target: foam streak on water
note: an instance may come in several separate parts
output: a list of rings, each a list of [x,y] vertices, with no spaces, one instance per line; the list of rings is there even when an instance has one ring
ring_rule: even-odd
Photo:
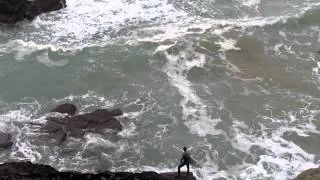
[[[182,51],[182,52],[176,55],[171,55],[167,52],[164,53],[167,59],[167,66],[165,70],[166,74],[167,74],[172,85],[175,86],[183,97],[183,99],[180,104],[183,109],[183,118],[187,127],[189,127],[192,133],[196,133],[200,136],[205,136],[208,134],[214,134],[218,132],[214,128],[216,124],[221,120],[217,119],[211,119],[208,114],[205,106],[192,87],[192,83],[187,80],[187,73],[190,69],[194,67],[198,67],[203,68],[206,62],[205,55],[201,54],[192,53],[192,56],[187,52]]]

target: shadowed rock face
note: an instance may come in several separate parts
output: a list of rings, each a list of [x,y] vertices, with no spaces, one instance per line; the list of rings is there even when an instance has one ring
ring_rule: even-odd
[[[50,111],[52,112],[56,112],[64,114],[73,115],[75,114],[77,109],[75,105],[69,103],[65,103],[65,104],[58,105],[57,107]]]
[[[15,23],[24,19],[32,20],[33,19],[40,14],[43,13],[54,11],[58,10],[66,6],[66,1],[64,0],[0,0],[0,23]]]
[[[294,180],[320,180],[320,168],[311,168],[313,169],[309,169],[304,171],[297,176]]]
[[[0,165],[0,179],[13,180],[19,179],[20,180],[54,180],[52,179],[59,180],[67,179],[70,180],[85,180],[83,179],[90,180],[133,180],[137,179],[142,180],[172,180],[176,179],[177,172],[172,172],[159,174],[155,172],[144,172],[140,173],[122,172],[111,172],[107,171],[96,174],[88,173],[83,174],[78,172],[59,172],[50,166],[47,165],[33,164],[29,162],[13,162],[11,163],[5,163]],[[195,180],[195,178],[191,172],[188,177],[183,171],[181,174],[180,180]]]
[[[13,144],[11,140],[11,135],[7,133],[0,132],[0,148],[7,148],[11,147],[12,143]]]

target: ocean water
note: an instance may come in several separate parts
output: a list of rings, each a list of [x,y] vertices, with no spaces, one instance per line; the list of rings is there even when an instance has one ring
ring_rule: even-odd
[[[48,164],[60,170],[75,170],[85,172],[95,172],[103,170],[124,171],[134,171],[153,170],[159,172],[176,171],[180,155],[174,145],[191,147],[190,153],[202,166],[190,168],[197,179],[258,180],[280,180],[291,179],[303,170],[320,165],[320,54],[315,52],[320,51],[320,4],[318,0],[170,0],[67,0],[67,8],[39,16],[32,22],[22,22],[15,25],[0,25],[0,129],[13,135],[14,144],[11,149],[0,151],[0,162],[23,160]],[[79,109],[79,113],[89,112],[94,109],[120,107],[125,113],[119,119],[125,128],[117,134],[107,131],[98,133],[88,132],[82,139],[68,138],[65,143],[59,146],[39,130],[55,104],[73,102]]]

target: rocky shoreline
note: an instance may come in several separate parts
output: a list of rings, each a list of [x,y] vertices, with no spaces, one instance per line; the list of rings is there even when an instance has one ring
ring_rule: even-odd
[[[45,13],[58,10],[63,8],[66,7],[66,0],[0,0],[0,23],[7,24],[13,24],[22,20],[26,19],[31,21],[32,20],[37,16],[41,14],[41,13]]]
[[[101,130],[109,129],[111,131],[116,133],[122,130],[123,128],[120,122],[116,117],[123,114],[122,110],[117,108],[113,109],[97,109],[89,113],[80,114],[76,114],[77,109],[75,105],[67,103],[61,104],[50,111],[58,114],[55,116],[50,116],[46,118],[46,123],[42,124],[36,124],[41,127],[40,132],[46,135],[47,139],[51,139],[55,140],[57,146],[58,145],[62,144],[68,137],[81,138],[85,135],[86,132],[93,132],[100,133]],[[0,132],[0,148],[7,149],[11,147],[14,141],[14,139],[10,133],[6,132]]]
[[[65,141],[68,137],[81,138],[88,131],[93,132],[105,129],[109,129],[115,133],[121,131],[123,127],[120,122],[116,117],[123,114],[122,110],[117,108],[113,109],[97,109],[89,113],[77,114],[77,109],[75,105],[68,103],[58,105],[54,108],[46,119],[46,123],[42,124],[40,131],[50,136],[48,138],[56,139],[57,145],[59,145]],[[125,180],[129,179],[136,180],[165,180],[182,179],[195,180],[195,178],[191,172],[187,177],[185,172],[181,172],[181,177],[177,178],[177,172],[158,173],[154,172],[143,172],[139,173],[127,172],[114,172],[106,171],[95,174],[91,173],[69,172],[60,172],[48,165],[34,164],[30,162],[10,162],[6,163],[0,164],[0,180],[14,180],[18,179],[23,180],[39,179],[48,180],[64,180],[62,179],[80,180],[84,179],[88,180],[92,179],[97,180]],[[0,132],[0,148],[7,149],[11,147],[14,141],[14,139],[11,134],[4,132]]]
[[[320,167],[318,168],[312,168],[304,171],[297,176],[294,180],[320,180]]]
[[[159,173],[161,174],[155,172],[149,171],[139,173],[127,172],[113,172],[107,171],[94,174],[94,173],[67,172],[60,172],[48,165],[34,164],[30,162],[11,162],[7,163],[0,164],[0,180],[18,180],[16,179],[23,180],[173,180],[177,179],[184,180],[194,180],[196,179],[191,172],[187,177],[185,172],[182,172],[180,178],[177,178],[177,172]]]
[[[57,180],[177,180],[175,179],[184,180],[196,180],[192,172],[187,176],[186,172],[181,172],[181,176],[177,178],[177,172],[173,172],[159,173],[151,171],[146,171],[138,173],[134,172],[113,172],[107,171],[96,173],[84,173],[72,171],[68,171],[62,172],[58,171],[54,168],[48,165],[36,164],[29,162],[9,162],[7,163],[0,164],[0,180]],[[320,180],[320,168],[313,168],[304,171],[297,176],[294,180]]]
[[[49,135],[49,138],[55,139],[58,145],[64,142],[68,137],[81,138],[88,131],[92,132],[101,130],[102,129],[109,129],[112,131],[117,132],[121,131],[123,127],[117,117],[123,114],[122,110],[117,108],[113,109],[97,109],[89,113],[77,114],[77,109],[75,105],[68,103],[56,105],[56,107],[50,111],[59,116],[50,116],[46,118],[47,122],[42,125],[41,132]],[[0,164],[0,180],[11,179],[31,180],[32,179],[53,179],[57,180],[68,179],[72,179],[79,180],[84,179],[111,180],[115,179],[120,180],[129,179],[136,180],[140,179],[141,180],[153,179],[158,180],[170,180],[177,179],[177,172],[160,173],[152,172],[143,172],[139,173],[127,172],[111,172],[107,171],[94,174],[90,173],[70,172],[60,172],[48,165],[34,164],[30,162],[12,162],[8,163]],[[320,180],[320,168],[314,168],[303,171],[293,180]],[[14,141],[11,134],[4,132],[0,132],[0,148],[7,149],[11,147]],[[180,179],[188,179],[192,180],[196,179],[192,173],[187,177],[185,172],[181,174]]]

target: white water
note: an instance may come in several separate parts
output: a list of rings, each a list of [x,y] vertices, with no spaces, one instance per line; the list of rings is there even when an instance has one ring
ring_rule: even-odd
[[[205,152],[205,156],[201,158],[202,168],[193,169],[198,179],[212,179],[222,177],[229,179],[273,179],[280,180],[290,178],[305,169],[317,166],[314,161],[315,155],[308,153],[296,144],[283,138],[283,133],[287,131],[295,131],[301,136],[305,136],[309,133],[319,133],[312,121],[316,112],[312,111],[306,119],[297,119],[292,111],[288,113],[289,121],[272,117],[265,118],[270,121],[281,122],[278,127],[271,131],[261,123],[261,134],[258,138],[250,133],[250,126],[234,118],[231,126],[227,129],[235,136],[229,137],[222,129],[215,127],[223,120],[212,116],[209,108],[204,99],[200,97],[194,84],[187,77],[188,72],[194,67],[203,68],[213,61],[223,60],[231,66],[229,70],[235,73],[242,73],[241,69],[227,60],[226,52],[231,51],[242,51],[236,44],[237,40],[225,35],[238,27],[240,34],[245,33],[246,29],[256,27],[264,27],[286,21],[293,16],[284,14],[278,17],[256,17],[236,19],[210,19],[195,17],[183,11],[164,1],[118,1],[68,0],[68,8],[49,14],[40,16],[30,25],[25,26],[41,30],[40,35],[35,32],[25,32],[25,39],[14,39],[5,44],[0,45],[0,55],[14,53],[16,61],[26,61],[33,53],[44,50],[68,52],[79,51],[87,47],[104,46],[117,43],[135,46],[141,43],[150,42],[157,44],[153,54],[165,55],[165,64],[161,70],[166,75],[171,86],[175,88],[181,97],[180,105],[182,109],[182,117],[179,117],[192,135],[203,138],[203,144],[211,148],[200,152]],[[116,149],[114,154],[100,153],[101,156],[111,160],[111,170],[119,170],[112,166],[133,148],[136,154],[140,154],[143,150],[138,141],[131,142],[133,137],[138,136],[137,127],[145,119],[141,119],[142,115],[149,111],[149,107],[142,107],[140,111],[126,112],[124,116],[133,121],[129,122],[121,121],[126,126],[119,136],[124,139],[116,143],[96,134],[86,134],[84,142],[69,140],[70,146],[83,143],[81,147],[83,152],[77,153],[75,157],[62,157],[59,162],[52,161],[52,165],[59,167],[61,170],[70,169],[77,170],[99,162],[80,156],[87,151],[91,151],[95,148],[107,148]],[[17,123],[33,121],[39,123],[44,123],[44,117],[32,117],[40,108],[40,103],[34,101],[29,104],[25,104],[16,109],[11,109],[0,115],[1,130],[14,134],[15,142],[13,149],[10,155],[12,159],[39,161],[42,157],[35,146],[27,139],[35,136],[33,127]],[[263,148],[267,153],[260,156],[256,164],[244,163],[237,165],[229,166],[227,170],[219,171],[217,152],[205,139],[209,137],[216,137],[220,135],[224,136],[235,150],[250,154],[249,148],[255,145]],[[186,47],[182,47],[177,54],[167,53],[171,48],[176,47],[180,48],[179,42],[188,36],[204,34],[208,31],[219,38],[214,44],[219,46],[218,54],[221,59],[209,58],[206,54],[195,51],[192,43],[187,43]],[[80,113],[86,112],[92,107],[112,107],[119,102],[90,92],[84,95],[71,95],[65,98],[53,100],[57,103],[77,99],[85,101],[84,105],[80,108]],[[133,167],[131,169],[126,166],[120,168],[133,171],[150,170],[161,172],[177,170],[171,164],[155,166],[141,164],[138,167],[128,158],[123,160]],[[279,35],[285,40],[272,46],[273,51],[279,56],[287,53],[299,56],[288,44],[292,43],[285,32],[279,30]],[[71,62],[65,58],[57,61],[50,60],[46,51],[36,57],[37,61],[49,67],[64,67]],[[262,1],[244,0],[238,2],[247,7],[258,9]],[[315,77],[319,78],[319,61],[312,70]],[[295,16],[301,15],[313,6],[320,5],[311,3]],[[166,126],[162,126],[157,132],[161,135],[168,131]],[[127,106],[133,105],[146,102],[128,102]],[[95,170],[93,165],[91,169],[81,169],[85,172]],[[53,153],[50,159],[55,159],[59,156]],[[294,125],[295,121],[303,121],[298,125]],[[221,102],[221,110],[226,106]],[[291,155],[290,159],[286,157],[287,153]],[[265,164],[269,165],[269,169],[265,168]],[[201,29],[195,32],[191,29]],[[172,41],[168,46],[167,41]],[[151,56],[150,61],[155,61]],[[121,30],[127,30],[122,34]]]

